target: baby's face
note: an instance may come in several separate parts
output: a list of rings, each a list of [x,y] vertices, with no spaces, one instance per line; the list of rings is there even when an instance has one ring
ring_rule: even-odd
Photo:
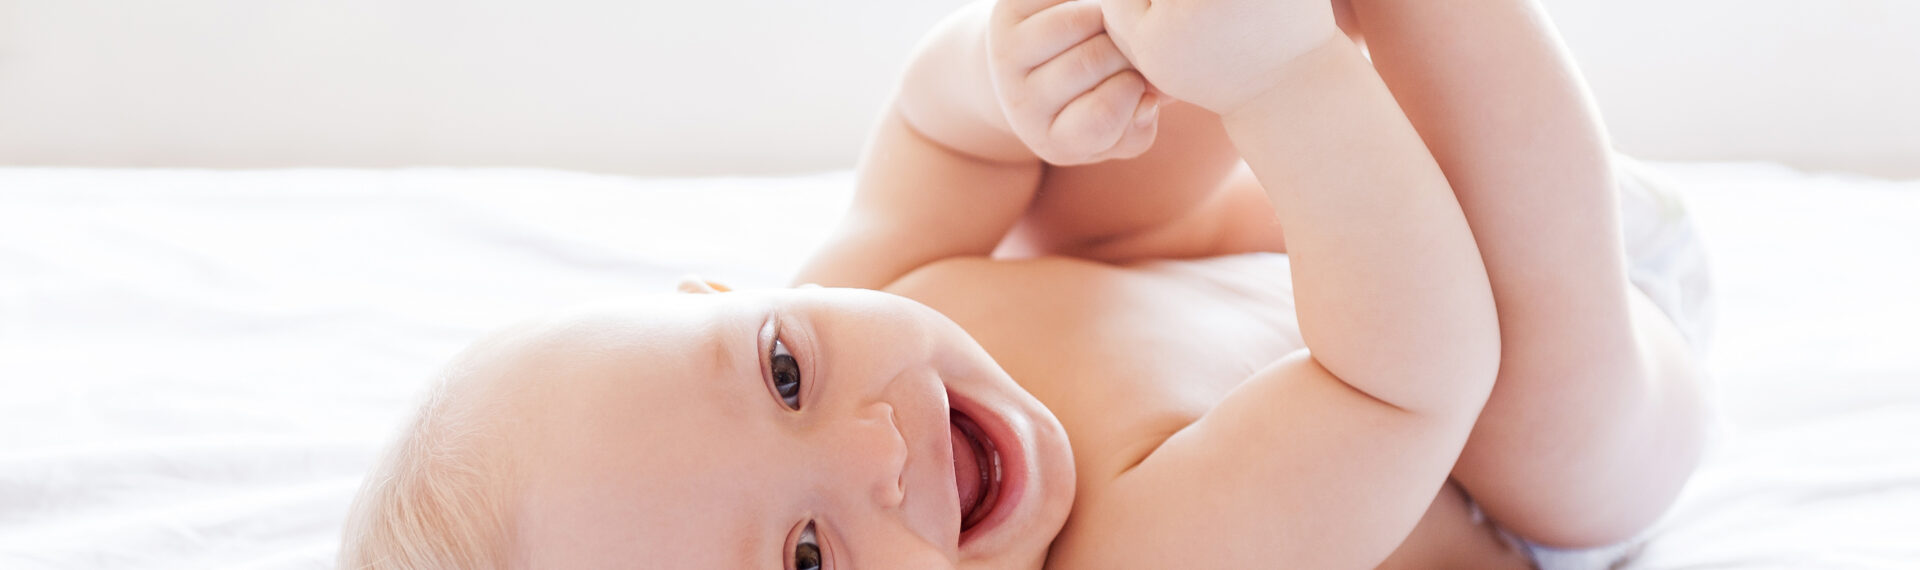
[[[517,556],[535,568],[1037,568],[1071,508],[1074,480],[1071,452],[1060,424],[1037,400],[1016,385],[962,329],[936,312],[900,297],[869,291],[815,288],[746,293],[679,294],[560,321],[515,340],[482,371],[515,389],[513,455],[525,474],[523,492],[514,499]]]

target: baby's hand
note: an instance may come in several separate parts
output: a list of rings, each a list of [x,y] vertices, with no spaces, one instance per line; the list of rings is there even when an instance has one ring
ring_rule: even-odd
[[[999,0],[994,7],[987,36],[989,65],[997,97],[1014,134],[1041,159],[1055,165],[1083,164],[1138,156],[1150,147],[1156,134],[1159,98],[1106,33],[1098,0]]]
[[[1160,90],[1170,96],[1224,115],[1276,85],[1287,62],[1341,36],[1330,0],[1102,0],[1107,29],[1131,62]]]

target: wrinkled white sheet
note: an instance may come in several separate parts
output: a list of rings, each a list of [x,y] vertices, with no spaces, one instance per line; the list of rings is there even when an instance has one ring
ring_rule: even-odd
[[[479,333],[530,314],[604,296],[666,289],[687,271],[748,287],[778,285],[824,235],[849,194],[850,174],[757,179],[646,180],[538,170],[487,169],[203,171],[0,168],[0,568],[324,568],[330,565],[339,521],[362,472],[437,366]],[[1801,174],[1767,165],[1658,165],[1683,185],[1716,259],[1722,318],[1713,365],[1734,432],[1705,467],[1632,568],[1825,568],[1920,566],[1920,183]]]

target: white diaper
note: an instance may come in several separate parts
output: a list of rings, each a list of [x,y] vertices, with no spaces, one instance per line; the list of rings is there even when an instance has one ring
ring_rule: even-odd
[[[1621,216],[1630,281],[1653,301],[1674,323],[1697,355],[1703,355],[1710,344],[1714,319],[1711,279],[1704,246],[1682,201],[1671,184],[1637,161],[1616,155],[1616,176],[1620,193]]]

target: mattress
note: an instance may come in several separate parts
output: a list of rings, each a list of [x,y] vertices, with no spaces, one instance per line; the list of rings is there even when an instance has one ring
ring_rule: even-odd
[[[346,506],[373,457],[407,414],[436,367],[483,332],[533,314],[603,297],[667,290],[688,272],[737,286],[778,286],[824,236],[849,199],[850,172],[774,178],[643,179],[527,169],[278,170],[246,171],[0,168],[0,568],[329,568]],[[1705,235],[1720,285],[1720,328],[1710,363],[1729,431],[1627,568],[1833,568],[1920,567],[1920,183],[1799,172],[1765,164],[1655,164],[1682,188]]]

